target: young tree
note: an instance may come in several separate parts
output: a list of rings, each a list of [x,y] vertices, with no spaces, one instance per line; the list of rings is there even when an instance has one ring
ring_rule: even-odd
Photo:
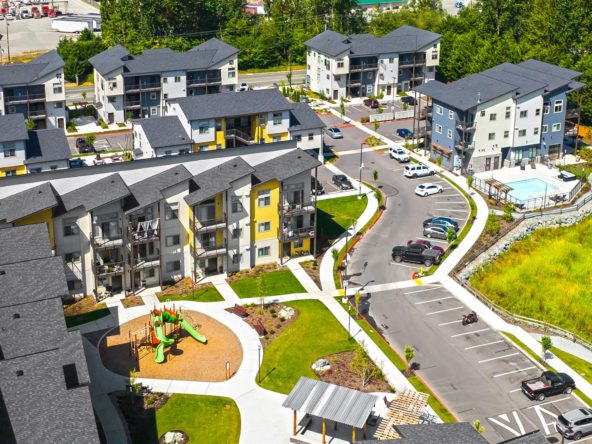
[[[263,278],[263,274],[261,273],[256,277],[256,281],[257,291],[259,295],[260,302],[260,306],[259,313],[262,314],[264,305],[265,295],[266,290],[265,286],[265,282]]]
[[[37,128],[35,127],[37,126],[35,121],[31,119],[26,119],[25,123],[26,125],[27,130],[31,131]]]
[[[408,372],[411,368],[411,364],[413,359],[414,359],[416,352],[415,348],[412,345],[408,344],[404,346],[404,356],[406,361],[408,365]]]
[[[96,136],[93,134],[89,134],[91,135],[87,135],[84,139],[85,143],[90,147],[92,147],[93,146],[96,139]]]
[[[450,244],[451,243],[455,240],[456,240],[457,236],[455,229],[453,227],[449,227],[447,231],[447,240]]]
[[[377,132],[380,127],[380,123],[378,121],[374,121],[374,131]]]
[[[543,360],[546,362],[547,353],[552,347],[553,346],[551,338],[548,336],[542,336],[541,340],[542,352]]]
[[[472,187],[473,181],[474,181],[474,177],[472,176],[468,176],[467,179],[467,184],[469,191]]]
[[[376,184],[377,180],[378,180],[379,174],[377,170],[373,170],[372,175],[374,183]]]
[[[365,342],[361,340],[360,346],[356,348],[354,358],[350,363],[350,367],[360,378],[360,379],[363,388],[374,378],[380,375],[381,371],[371,360],[365,347]]]
[[[515,211],[515,207],[511,202],[507,202],[504,207],[504,213],[501,217],[506,221],[510,222],[514,220],[513,212]]]
[[[475,419],[474,423],[473,424],[474,429],[480,434],[483,434],[485,430],[485,429],[481,423],[482,422],[478,419]]]
[[[356,307],[356,318],[358,318],[359,309],[359,305],[361,300],[361,294],[359,290],[355,292],[354,299]]]
[[[340,101],[340,112],[342,120],[345,114],[345,106],[343,98],[343,96]]]

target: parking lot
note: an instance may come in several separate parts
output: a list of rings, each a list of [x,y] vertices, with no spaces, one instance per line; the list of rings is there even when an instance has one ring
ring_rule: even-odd
[[[557,395],[540,402],[529,400],[520,390],[520,381],[539,376],[542,370],[526,356],[512,345],[499,333],[482,321],[465,326],[461,324],[462,315],[470,312],[456,297],[438,284],[377,293],[369,297],[369,313],[390,343],[401,352],[406,344],[412,344],[417,351],[414,361],[421,365],[419,373],[446,405],[463,421],[481,420],[485,428],[485,437],[491,442],[498,442],[538,429],[551,438],[549,442],[560,442],[554,426],[557,415],[582,405],[574,395]]]

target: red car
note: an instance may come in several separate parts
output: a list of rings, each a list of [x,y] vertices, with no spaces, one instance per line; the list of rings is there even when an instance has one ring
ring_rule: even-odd
[[[372,109],[375,109],[379,107],[379,103],[378,100],[374,99],[365,99],[363,102],[364,106],[366,106]]]
[[[407,242],[407,246],[413,243],[423,245],[434,250],[440,252],[438,253],[444,254],[445,250],[441,247],[432,244],[430,241],[424,240],[418,239],[420,240],[410,240]]]

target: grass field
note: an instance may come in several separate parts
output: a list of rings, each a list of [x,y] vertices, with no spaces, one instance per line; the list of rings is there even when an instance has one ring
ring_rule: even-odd
[[[172,294],[174,295],[166,295],[158,296],[159,302],[176,301],[185,301],[208,302],[216,302],[224,300],[216,288],[211,287],[195,291],[186,295]]]
[[[569,227],[540,229],[524,240],[516,243],[495,262],[486,266],[471,277],[470,284],[496,303],[514,313],[548,322],[577,334],[592,342],[592,324],[589,320],[592,315],[592,288],[590,284],[590,270],[592,266],[592,258],[589,252],[592,247],[592,218],[588,218],[578,224]]]
[[[349,340],[347,332],[320,301],[313,300],[294,301],[288,304],[299,312],[297,319],[292,323],[265,349],[263,361],[261,367],[261,380],[260,385],[264,388],[286,394],[290,391],[301,376],[318,379],[311,368],[314,361],[321,357],[355,349],[357,346],[355,340]]]
[[[262,281],[262,288],[263,296],[271,296],[296,293],[306,293],[306,291],[297,279],[289,269],[285,269],[276,271],[262,272],[260,274]],[[257,277],[250,277],[238,280],[231,282],[230,287],[235,291],[240,298],[249,298],[261,296],[259,293]]]
[[[319,237],[333,240],[340,236],[364,211],[368,202],[368,197],[364,194],[360,200],[357,196],[351,196],[322,200],[317,201],[317,228]]]

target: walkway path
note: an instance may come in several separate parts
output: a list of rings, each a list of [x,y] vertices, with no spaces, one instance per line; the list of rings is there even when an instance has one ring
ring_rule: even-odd
[[[216,279],[211,282],[218,291],[225,301],[233,303],[240,303],[240,298],[225,279]]]
[[[314,281],[302,267],[299,262],[293,261],[289,261],[285,264],[291,271],[308,293],[312,295],[318,295],[322,293]]]

